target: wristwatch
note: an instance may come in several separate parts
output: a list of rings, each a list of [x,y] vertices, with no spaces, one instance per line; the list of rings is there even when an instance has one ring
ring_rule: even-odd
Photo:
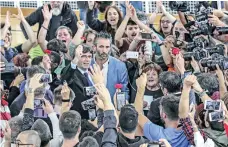
[[[62,102],[70,102],[70,99],[65,99],[67,100],[62,99]]]

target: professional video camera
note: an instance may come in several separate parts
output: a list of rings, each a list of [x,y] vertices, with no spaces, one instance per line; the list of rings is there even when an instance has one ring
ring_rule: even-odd
[[[175,11],[179,11],[184,12],[189,11],[188,2],[186,1],[181,2],[183,1],[170,1],[169,4],[169,8],[170,6],[171,10]]]
[[[184,57],[185,61],[191,61],[192,59],[192,55],[194,58],[194,59],[198,61],[202,59],[207,57],[207,51],[200,48],[201,47],[197,47],[195,48],[194,48],[192,52],[185,52],[183,55],[183,59]]]
[[[204,49],[209,53],[209,55],[215,54],[213,53],[217,53],[221,55],[224,55],[225,46],[223,44],[219,44],[214,47],[208,47]]]
[[[189,42],[184,49],[184,50],[188,52],[192,52],[194,48],[199,47],[203,47],[208,46],[209,42],[205,39],[202,37],[200,37],[195,39],[194,38],[193,42]]]
[[[216,70],[216,64],[219,65],[219,66],[221,70],[224,70],[228,69],[228,58],[225,57],[218,54],[214,54],[209,58],[205,58],[200,61],[202,62],[200,62],[202,67],[207,67],[212,71]]]
[[[216,29],[219,33],[219,35],[228,34],[228,27],[216,27]]]
[[[213,31],[214,28],[210,25],[207,23],[201,23],[198,28],[190,30],[190,35],[193,39],[195,36],[204,35],[211,35]]]

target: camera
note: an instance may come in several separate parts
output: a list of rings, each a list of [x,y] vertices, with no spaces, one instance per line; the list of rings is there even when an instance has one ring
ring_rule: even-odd
[[[205,110],[209,110],[220,111],[222,107],[221,103],[222,105],[221,101],[206,100],[205,103],[204,108]]]
[[[228,34],[228,27],[216,27],[216,29],[219,33],[219,35]]]
[[[199,23],[199,28],[194,29],[190,30],[190,36],[193,38],[200,35],[207,35],[211,34],[212,30],[212,29],[211,25],[210,27],[208,23],[204,22],[200,24]]]
[[[207,51],[205,50],[203,50],[199,47],[195,47],[197,48],[194,48],[192,52],[185,52],[183,55],[183,59],[184,57],[185,61],[191,61],[192,59],[192,55],[194,58],[194,59],[198,61],[202,59],[207,57]]]
[[[86,96],[92,97],[92,96],[96,95],[97,91],[96,93],[96,90],[94,86],[89,86],[91,87],[85,87],[85,92]]]
[[[94,98],[91,98],[87,100],[82,102],[83,103],[81,103],[83,110],[88,110],[94,108],[96,105],[94,101]]]
[[[207,40],[202,37],[200,37],[195,39],[194,38],[193,42],[189,42],[186,46],[185,50],[188,52],[192,52],[194,48],[199,47],[209,46],[207,45],[209,44]]]
[[[188,4],[186,1],[182,2],[183,1],[170,1],[169,4],[169,8],[170,6],[171,10],[175,11],[179,11],[184,12],[189,11]]]
[[[211,55],[215,53],[217,53],[221,55],[224,55],[225,46],[223,44],[219,44],[214,47],[209,47],[204,49],[208,51],[207,52]]]
[[[216,70],[217,68],[216,69],[216,64],[218,64],[221,70],[225,70],[228,69],[228,58],[226,58],[222,56],[221,56],[217,58],[214,58],[213,56],[210,58],[205,58],[201,60],[201,66],[203,67],[207,67],[212,71]]]

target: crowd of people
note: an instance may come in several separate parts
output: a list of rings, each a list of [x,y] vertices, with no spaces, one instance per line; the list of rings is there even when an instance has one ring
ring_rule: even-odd
[[[169,7],[178,13],[174,17],[160,1],[156,1],[156,10],[151,14],[145,14],[142,10],[142,2],[121,2],[122,10],[115,6],[115,2],[88,1],[80,3],[80,21],[68,3],[63,1],[51,1],[37,9],[25,18],[22,11],[18,6],[18,14],[6,13],[5,22],[1,22],[1,60],[0,64],[1,78],[0,86],[1,90],[1,146],[8,147],[18,146],[40,147],[139,147],[228,147],[228,59],[227,55],[228,43],[228,12],[224,10],[219,10],[209,2],[198,2],[194,13],[188,13],[188,2],[169,2]],[[12,46],[12,39],[11,24],[11,17],[17,18],[20,22],[20,27],[27,41],[17,46]],[[32,26],[38,23],[37,36],[33,31]],[[104,13],[104,20],[98,19],[98,15]],[[223,2],[223,6],[228,6],[228,2]]]

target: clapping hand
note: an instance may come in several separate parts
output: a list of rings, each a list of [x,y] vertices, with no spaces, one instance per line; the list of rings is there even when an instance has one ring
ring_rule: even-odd
[[[20,7],[18,6],[17,10],[18,8],[18,14],[17,15],[13,14],[14,17],[19,19],[21,21],[25,20],[24,16]]]

